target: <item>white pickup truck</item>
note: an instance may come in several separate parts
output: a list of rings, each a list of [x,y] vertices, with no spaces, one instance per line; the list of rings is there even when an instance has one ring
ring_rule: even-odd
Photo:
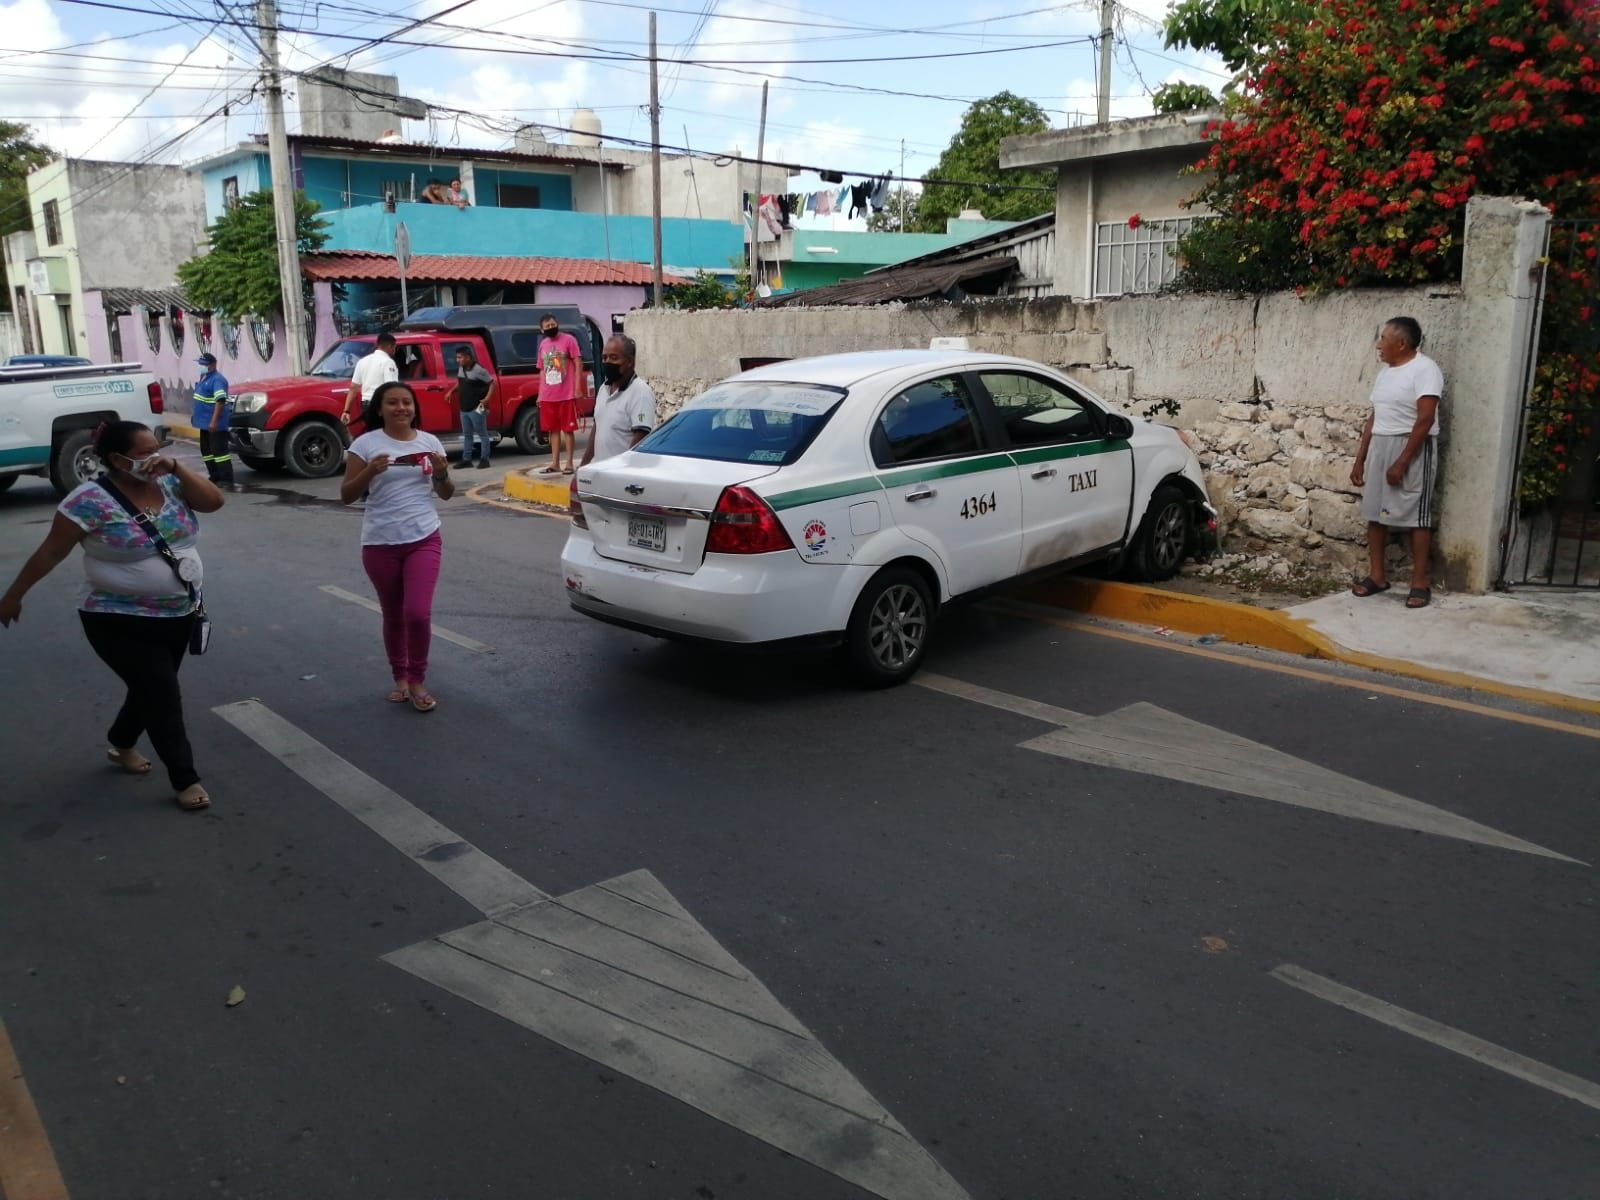
[[[32,367],[0,370],[0,492],[24,475],[46,476],[60,495],[99,475],[101,468],[92,448],[92,431],[105,420],[131,420],[149,424],[161,442],[167,441],[167,428],[156,421],[164,412],[161,385],[137,363],[104,366]]]

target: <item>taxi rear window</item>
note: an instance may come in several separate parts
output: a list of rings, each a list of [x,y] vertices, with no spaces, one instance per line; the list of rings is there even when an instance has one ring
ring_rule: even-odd
[[[819,385],[762,381],[732,381],[718,385],[701,394],[638,444],[637,451],[680,457],[784,466],[798,460],[837,409],[846,391]]]

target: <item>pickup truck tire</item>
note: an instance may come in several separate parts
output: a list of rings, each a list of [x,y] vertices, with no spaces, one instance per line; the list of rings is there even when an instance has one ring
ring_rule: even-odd
[[[252,456],[239,455],[241,462],[247,467],[254,471],[267,474],[280,474],[284,469],[283,465],[274,457],[250,455]]]
[[[15,474],[0,476],[0,492],[4,492],[14,484],[19,476]]]
[[[1132,578],[1146,582],[1161,582],[1176,574],[1189,549],[1191,517],[1190,503],[1184,493],[1174,486],[1163,484],[1155,489],[1127,559],[1127,572]]]
[[[549,443],[548,435],[540,429],[537,402],[529,402],[518,413],[512,427],[512,435],[522,453],[535,454],[548,449]]]
[[[284,464],[291,473],[303,478],[326,478],[339,474],[343,469],[345,454],[345,443],[338,430],[332,424],[319,420],[308,420],[291,428],[285,438],[282,452]]]
[[[60,496],[65,496],[81,484],[97,478],[102,473],[102,466],[93,449],[93,430],[79,429],[68,433],[57,443],[49,469],[50,482]]]

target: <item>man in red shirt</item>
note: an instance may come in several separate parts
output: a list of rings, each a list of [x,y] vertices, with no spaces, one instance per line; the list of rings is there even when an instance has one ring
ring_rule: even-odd
[[[538,398],[541,429],[548,435],[552,452],[552,463],[541,471],[543,475],[572,474],[575,468],[575,437],[578,424],[577,401],[588,397],[588,386],[579,345],[572,335],[561,330],[555,316],[547,313],[540,317],[542,340],[539,353],[540,390]],[[562,467],[564,447],[566,466]]]

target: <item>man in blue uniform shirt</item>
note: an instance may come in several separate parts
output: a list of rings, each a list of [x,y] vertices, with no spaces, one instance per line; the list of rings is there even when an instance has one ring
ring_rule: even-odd
[[[199,432],[201,452],[210,480],[220,486],[232,486],[234,482],[232,458],[229,446],[229,418],[230,414],[229,383],[217,370],[217,358],[207,352],[196,360],[203,372],[193,391],[192,423]]]

